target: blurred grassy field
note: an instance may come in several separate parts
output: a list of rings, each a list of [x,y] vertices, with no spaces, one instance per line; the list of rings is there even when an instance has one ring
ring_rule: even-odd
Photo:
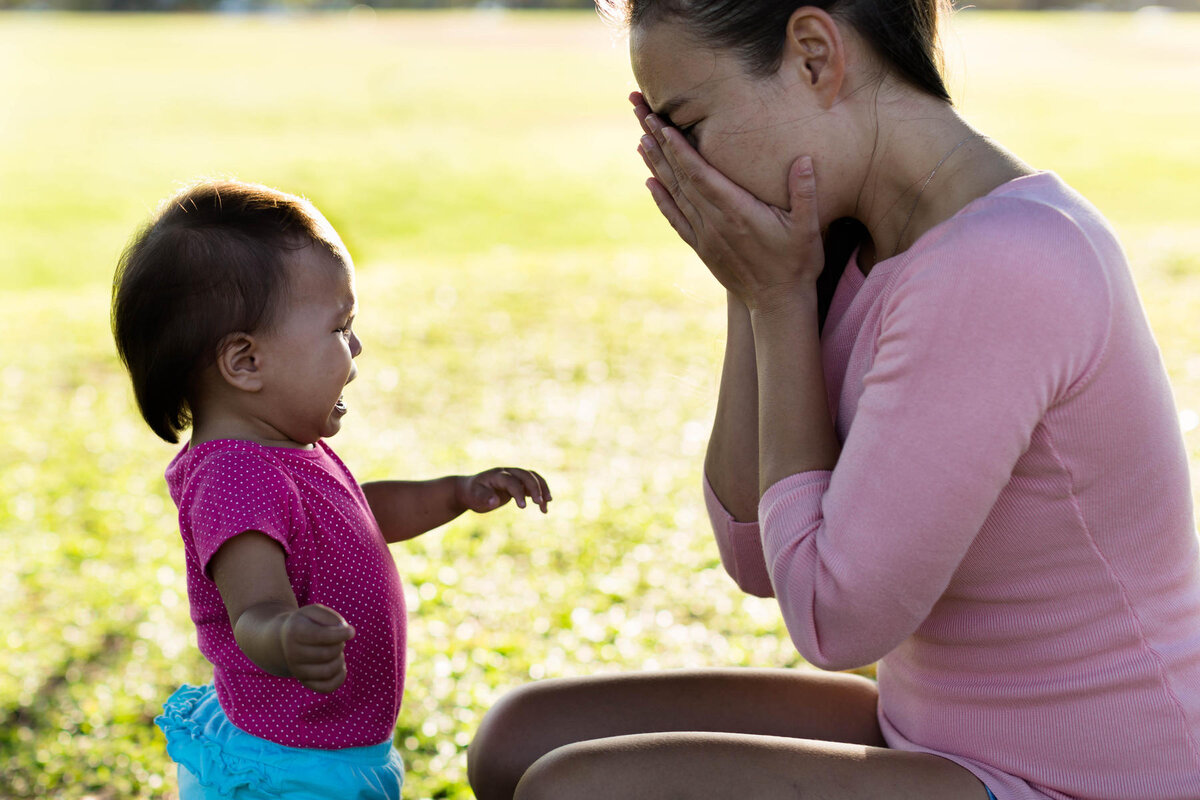
[[[720,570],[697,488],[722,346],[723,295],[662,223],[643,189],[636,128],[623,97],[633,88],[622,44],[590,14],[517,15],[488,13],[258,18],[0,16],[0,443],[0,634],[6,669],[0,672],[0,797],[141,798],[173,796],[174,776],[151,720],[176,684],[207,679],[187,614],[180,546],[160,474],[174,449],[156,441],[136,416],[107,331],[107,281],[128,234],[177,183],[202,174],[235,175],[307,194],[328,214],[357,256],[364,353],[338,449],[360,478],[429,476],[515,462],[544,472],[557,498],[548,517],[507,508],[393,548],[411,601],[412,667],[398,733],[410,771],[409,798],[465,798],[465,747],[484,710],[505,690],[530,679],[628,668],[799,664],[771,602],[741,596]],[[1200,332],[1194,322],[1200,303],[1200,64],[1194,56],[1200,18],[1145,15],[968,14],[958,15],[947,38],[951,85],[966,115],[1034,165],[1059,172],[1109,215],[1123,235],[1177,393],[1195,474],[1200,475]]]

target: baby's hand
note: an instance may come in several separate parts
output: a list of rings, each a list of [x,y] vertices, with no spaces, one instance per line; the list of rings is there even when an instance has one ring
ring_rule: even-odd
[[[347,676],[343,650],[346,642],[354,636],[355,631],[339,613],[323,605],[311,604],[300,608],[288,615],[280,630],[280,638],[284,656],[291,676],[299,680],[307,689],[322,693],[331,693],[343,684]]]
[[[526,507],[525,496],[530,497],[540,508],[543,513],[547,513],[547,505],[552,499],[545,479],[537,473],[529,470],[511,467],[490,469],[473,476],[460,477],[458,488],[459,500],[467,509],[480,513],[495,510],[514,498],[520,508]]]

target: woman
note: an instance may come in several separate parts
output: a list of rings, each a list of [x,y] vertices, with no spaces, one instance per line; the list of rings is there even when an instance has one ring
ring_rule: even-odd
[[[1035,171],[968,126],[952,108],[936,67],[936,0],[834,0],[813,5],[759,0],[632,0],[624,10],[640,92],[631,97],[646,134],[639,148],[653,175],[647,184],[661,212],[728,291],[728,339],[716,417],[705,466],[705,493],[724,565],[745,591],[778,598],[790,635],[806,660],[831,671],[880,661],[878,685],[855,676],[794,671],[712,670],[540,682],[510,694],[485,719],[470,752],[470,779],[479,798],[835,798],[1181,800],[1200,797],[1200,567],[1184,449],[1166,377],[1117,240],[1097,211],[1051,173]],[[828,256],[835,282],[831,299],[818,281]]]

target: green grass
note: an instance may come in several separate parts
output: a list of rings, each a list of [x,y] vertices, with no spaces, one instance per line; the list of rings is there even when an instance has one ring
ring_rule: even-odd
[[[633,120],[623,99],[632,86],[622,46],[590,15],[393,14],[368,22],[338,16],[276,18],[0,16],[0,443],[0,645],[0,797],[170,797],[175,778],[151,719],[174,686],[207,678],[187,615],[178,533],[160,474],[173,451],[143,428],[113,354],[107,327],[107,286],[114,262],[131,231],[177,183],[201,174],[230,174],[305,193],[326,211],[357,255],[365,352],[349,396],[353,411],[335,445],[360,478],[435,475],[515,462],[544,472],[557,498],[548,517],[507,508],[393,548],[411,599],[411,671],[398,733],[410,772],[408,798],[467,798],[464,748],[482,714],[505,690],[533,678],[651,667],[799,664],[772,603],[740,595],[720,569],[697,487],[722,346],[723,295],[660,220],[644,191]],[[966,115],[1036,166],[1057,170],[1109,214],[1124,237],[1182,409],[1200,409],[1200,336],[1194,322],[1200,288],[1200,155],[1194,146],[1200,69],[1189,50],[1200,35],[1200,19],[1095,15],[1002,15],[961,13],[949,41],[953,88]],[[1187,436],[1195,473],[1200,440]]]

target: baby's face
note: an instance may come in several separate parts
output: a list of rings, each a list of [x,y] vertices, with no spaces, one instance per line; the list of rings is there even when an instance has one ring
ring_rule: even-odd
[[[340,261],[319,245],[311,245],[292,254],[289,260],[290,283],[288,296],[275,326],[261,338],[263,378],[260,407],[266,422],[287,440],[299,445],[309,445],[336,434],[348,409],[343,397],[344,387],[358,374],[354,360],[362,350],[362,344],[351,328],[357,309],[353,265],[346,253]]]

